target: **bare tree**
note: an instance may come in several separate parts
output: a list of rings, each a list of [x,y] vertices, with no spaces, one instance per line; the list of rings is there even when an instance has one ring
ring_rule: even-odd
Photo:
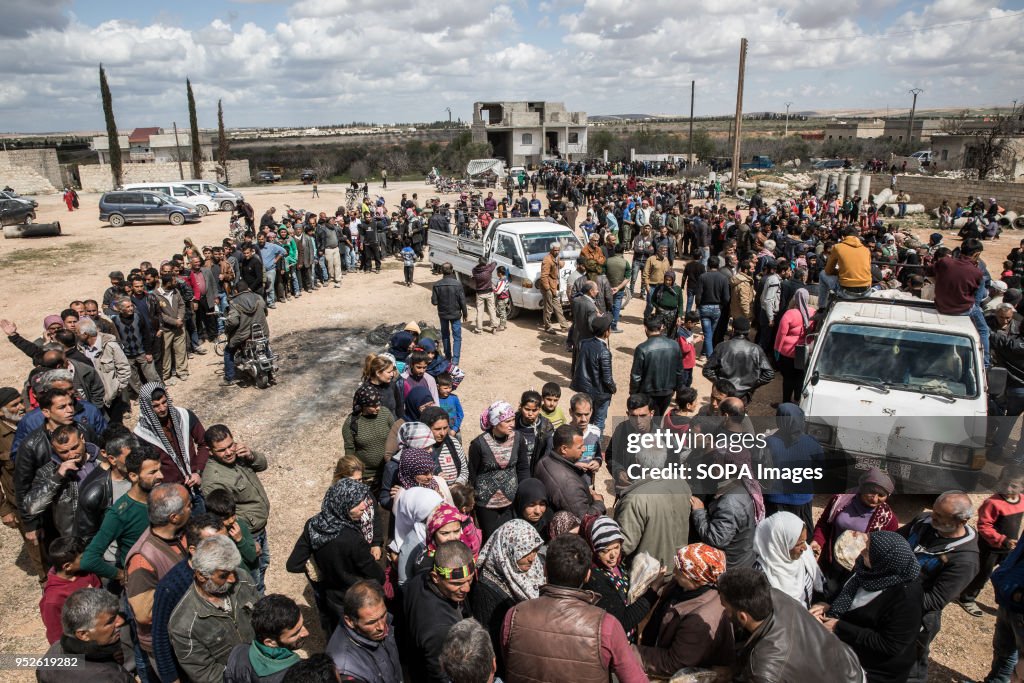
[[[315,158],[311,164],[310,168],[315,174],[317,182],[326,182],[334,175],[336,168],[334,161],[328,157],[324,156],[320,156]]]
[[[940,123],[939,127],[942,132],[949,134],[960,134],[964,132],[965,124],[968,118],[969,110],[965,109],[955,116],[948,118],[944,118]]]
[[[972,141],[967,145],[964,164],[965,168],[977,170],[979,180],[984,180],[994,171],[1001,169],[1004,158],[1009,150],[1009,143],[1007,136],[1013,132],[1015,116],[997,116],[990,127],[972,136]]]

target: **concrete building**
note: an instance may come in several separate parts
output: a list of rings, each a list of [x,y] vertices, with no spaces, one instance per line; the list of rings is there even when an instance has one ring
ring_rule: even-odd
[[[902,143],[908,136],[908,119],[876,119],[872,121],[838,122],[827,123],[824,130],[824,140],[885,139]],[[915,118],[910,141],[917,143],[929,140],[933,133],[938,133],[940,129],[940,120],[934,119]]]
[[[124,163],[166,163],[179,161],[179,147],[181,161],[191,161],[191,141],[189,132],[178,130],[177,141],[173,132],[168,133],[160,128],[135,128],[130,135],[119,135],[119,145]],[[110,160],[108,139],[106,135],[93,138],[92,147],[98,154],[100,164],[108,164]],[[213,158],[212,134],[200,133],[200,148],[204,160]]]
[[[558,159],[573,161],[585,158],[587,153],[587,116],[585,112],[568,112],[562,102],[475,102],[471,132],[473,143],[489,143],[492,147],[494,157],[504,159],[507,166],[520,166],[537,165],[545,160]]]
[[[825,141],[838,140],[881,138],[884,133],[884,122],[880,120],[872,121],[844,122],[830,122],[825,126],[824,137]]]
[[[981,136],[968,133],[955,134],[937,133],[931,137],[931,148],[933,155],[933,166],[936,171],[953,170],[975,167],[973,156],[978,153],[978,148],[982,140]],[[1018,134],[1005,135],[1006,148],[999,163],[1001,172],[1010,180],[1018,180],[1024,173],[1024,135]]]

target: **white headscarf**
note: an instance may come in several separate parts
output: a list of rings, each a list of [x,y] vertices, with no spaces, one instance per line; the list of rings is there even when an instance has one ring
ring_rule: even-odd
[[[809,547],[805,547],[804,551],[796,561],[790,557],[790,550],[796,545],[801,533],[806,527],[802,519],[789,512],[780,511],[764,519],[755,529],[754,546],[756,558],[755,566],[765,574],[771,585],[799,601],[806,607],[810,607],[813,591],[822,591],[824,579],[812,552]]]
[[[443,501],[441,495],[431,489],[423,487],[415,487],[400,492],[392,507],[395,520],[395,537],[391,544],[392,550],[399,551],[410,532],[415,532],[417,539],[425,544],[427,536],[426,522],[430,515]]]

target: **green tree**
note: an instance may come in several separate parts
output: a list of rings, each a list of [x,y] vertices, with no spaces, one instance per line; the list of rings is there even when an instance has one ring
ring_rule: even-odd
[[[716,146],[714,141],[707,131],[699,129],[694,131],[692,143],[693,154],[698,162],[703,162],[715,156]]]
[[[191,149],[191,159],[194,179],[202,179],[202,156],[199,138],[199,130],[197,120],[195,101],[191,84],[189,79],[186,79],[190,129]]]
[[[100,63],[99,74],[102,104],[108,137],[108,153],[110,161],[113,185],[116,188],[121,186],[123,177],[121,153],[117,128],[112,106],[112,98],[104,69]]]
[[[222,101],[218,99],[218,162],[224,171],[224,182],[228,184],[229,180],[227,161],[229,151],[229,147],[225,131],[222,105]]]

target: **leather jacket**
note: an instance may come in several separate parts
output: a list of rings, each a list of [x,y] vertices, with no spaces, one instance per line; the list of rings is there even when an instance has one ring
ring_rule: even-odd
[[[703,376],[713,382],[719,379],[724,379],[732,382],[740,394],[746,394],[772,381],[775,372],[767,356],[762,348],[741,335],[715,346],[712,356],[703,369]]]
[[[110,470],[98,467],[79,485],[78,498],[78,508],[75,515],[75,535],[86,540],[90,539],[98,532],[106,511],[113,503],[113,489]]]
[[[674,393],[684,387],[684,381],[681,350],[679,344],[661,334],[649,338],[635,349],[630,377],[630,394],[642,393],[652,396],[662,396]]]
[[[1014,388],[1024,387],[1024,336],[1004,331],[999,331],[992,334],[990,342],[994,365],[1006,368],[1008,373],[1008,386]]]
[[[803,681],[828,681],[832,683],[864,683],[864,673],[854,652],[836,636],[827,630],[797,601],[773,587],[772,592],[773,613],[747,638],[739,653],[739,669],[736,681],[764,683]]]
[[[587,393],[597,402],[609,400],[616,390],[612,369],[612,359],[610,351],[604,340],[596,337],[591,337],[580,341],[578,358],[571,387],[574,391]]]
[[[38,469],[30,487],[23,498],[18,498],[25,522],[32,521],[41,526],[48,512],[58,536],[69,536],[75,534],[75,522],[79,505],[81,484],[73,472],[63,477],[58,472],[58,464],[52,456],[43,466]],[[81,467],[91,466],[96,468],[99,449],[94,444],[86,443],[86,448],[89,458]]]

